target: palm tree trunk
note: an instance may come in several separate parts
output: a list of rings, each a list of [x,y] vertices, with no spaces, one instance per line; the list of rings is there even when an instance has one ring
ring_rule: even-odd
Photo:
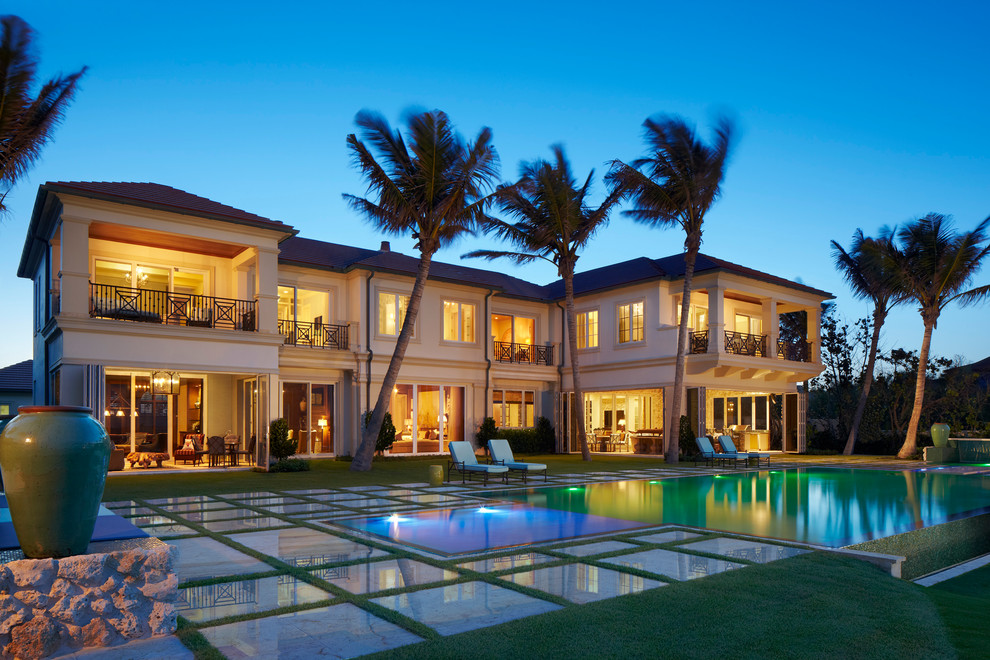
[[[362,433],[362,439],[350,467],[351,471],[370,471],[377,439],[391,398],[392,391],[398,378],[400,368],[414,329],[415,323],[429,273],[433,253],[425,250],[421,252],[417,274],[402,327],[379,393],[371,419]]]
[[[563,274],[565,289],[565,304],[567,317],[569,350],[572,369],[572,377],[578,426],[577,430],[583,461],[592,461],[585,425],[585,411],[583,395],[580,378],[579,361],[577,349],[576,322],[576,316],[574,300],[573,277],[573,268],[567,268]]]
[[[910,458],[916,451],[916,444],[917,428],[920,421],[923,403],[928,359],[932,334],[935,321],[930,321],[926,318],[922,345],[920,350],[913,408],[907,431],[906,439],[898,453],[899,458]]]
[[[874,326],[863,385],[848,437],[843,452],[847,456],[852,454],[859,427],[861,423],[874,377],[875,362],[881,330],[887,311],[876,308],[874,312]]]
[[[686,346],[687,342],[687,326],[690,309],[691,286],[696,259],[700,246],[700,238],[688,237],[688,248],[685,254],[685,269],[681,308],[681,316],[678,331],[677,349],[675,365],[674,390],[671,403],[671,414],[669,426],[666,430],[667,446],[664,459],[669,463],[677,463],[679,458],[679,432],[684,383]],[[709,332],[709,341],[713,341],[714,337]]]

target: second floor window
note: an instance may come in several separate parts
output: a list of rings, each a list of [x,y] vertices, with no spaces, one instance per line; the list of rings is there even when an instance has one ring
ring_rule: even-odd
[[[762,334],[762,319],[760,318],[742,314],[736,314],[734,321],[734,330],[739,333],[754,335],[758,336]]]
[[[475,342],[474,328],[475,324],[475,305],[453,301],[443,301],[443,337],[445,341],[468,342]]]
[[[578,349],[595,348],[598,346],[598,309],[585,312],[581,312],[576,315],[576,321],[577,329],[576,333],[577,341],[577,345]]]
[[[644,302],[638,302],[620,305],[617,308],[618,326],[618,340],[619,344],[644,341]]]
[[[310,290],[287,286],[278,286],[278,320],[323,325],[329,318],[329,293],[325,291]]]
[[[497,342],[532,345],[535,339],[535,319],[524,317],[502,314],[491,314],[491,331],[493,340]]]
[[[389,336],[396,336],[400,333],[409,302],[409,296],[394,293],[378,292],[378,334]]]

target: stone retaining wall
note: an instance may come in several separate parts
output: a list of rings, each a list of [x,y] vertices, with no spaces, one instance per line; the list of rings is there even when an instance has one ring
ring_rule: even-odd
[[[0,566],[0,655],[4,658],[43,658],[88,647],[114,646],[134,639],[173,634],[176,628],[175,602],[178,580],[173,568],[176,549],[155,539],[150,539],[139,547],[103,553],[79,555],[61,559],[23,559]]]

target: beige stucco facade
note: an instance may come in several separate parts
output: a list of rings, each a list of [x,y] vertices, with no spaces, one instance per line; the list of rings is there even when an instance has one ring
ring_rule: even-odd
[[[301,454],[350,455],[356,449],[361,415],[373,405],[393,351],[398,326],[394,317],[411,291],[415,272],[387,250],[363,250],[369,258],[342,263],[306,261],[289,226],[222,210],[204,212],[92,193],[76,194],[55,184],[41,189],[18,274],[35,280],[35,402],[88,405],[107,422],[125,410],[135,421],[117,420],[117,435],[135,447],[151,414],[156,433],[168,433],[167,451],[174,451],[189,431],[263,438],[270,420],[282,416],[295,420]],[[493,414],[503,425],[528,426],[539,416],[550,418],[558,432],[558,451],[572,451],[577,421],[566,412],[571,376],[562,299],[535,285],[505,284],[493,272],[434,265],[392,400],[403,453],[433,453],[451,439],[471,439],[483,418]],[[798,395],[798,384],[820,373],[818,309],[828,295],[805,286],[711,267],[694,278],[689,327],[697,334],[688,348],[685,384],[699,404],[691,412],[700,429],[714,423],[706,391],[739,392],[741,398],[716,398],[750,406],[760,420],[766,395]],[[607,287],[585,287],[575,302],[585,326],[579,356],[584,389],[602,416],[586,420],[589,432],[608,423],[613,431],[637,424],[669,429],[677,427],[665,405],[673,386],[682,278],[659,276],[635,282],[615,281]],[[806,355],[778,349],[779,314],[807,312]],[[147,380],[155,371],[171,371],[182,384],[166,397],[147,392]],[[797,431],[795,449],[803,448],[803,426],[793,412],[790,421]],[[327,253],[360,249],[326,244]],[[803,415],[802,401],[790,407]]]

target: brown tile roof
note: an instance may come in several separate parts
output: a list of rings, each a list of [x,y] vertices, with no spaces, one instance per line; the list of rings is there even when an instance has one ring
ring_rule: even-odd
[[[60,182],[46,182],[42,188],[55,192],[60,192],[109,201],[116,201],[134,205],[186,214],[196,215],[289,232],[295,231],[289,225],[174,188],[156,183],[136,182]]]
[[[297,237],[288,238],[280,244],[280,262],[340,271],[360,268],[405,274],[415,278],[418,268],[419,258],[397,252],[360,248]],[[500,272],[468,267],[463,265],[432,261],[430,271],[430,279],[454,282],[496,289],[507,295],[538,300],[545,299],[545,288]]]

